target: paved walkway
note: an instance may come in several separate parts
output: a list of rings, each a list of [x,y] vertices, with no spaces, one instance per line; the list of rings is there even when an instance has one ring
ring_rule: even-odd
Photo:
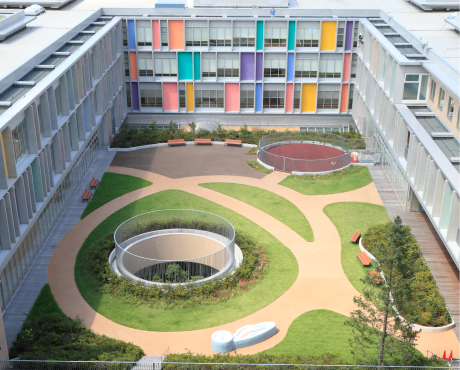
[[[275,172],[260,179],[236,176],[203,176],[174,179],[150,172],[130,168],[110,167],[109,171],[140,177],[152,181],[153,185],[129,193],[106,204],[92,213],[72,228],[62,240],[53,254],[48,271],[48,279],[53,293],[61,309],[70,317],[78,316],[83,319],[86,326],[101,334],[131,342],[140,346],[149,355],[158,355],[169,345],[171,352],[183,352],[190,350],[197,353],[212,354],[210,339],[213,332],[222,329],[234,332],[242,326],[265,321],[277,321],[278,334],[261,344],[238,350],[243,354],[253,354],[272,347],[284,338],[292,321],[305,312],[316,309],[326,309],[347,315],[355,308],[352,300],[353,296],[359,294],[347,279],[341,265],[341,243],[338,231],[322,210],[327,204],[346,201],[357,201],[383,205],[378,193],[373,183],[359,189],[345,193],[326,195],[309,196],[300,194],[278,184],[287,174]],[[93,229],[109,215],[134,201],[151,194],[169,189],[179,189],[207,199],[226,207],[244,216],[270,232],[275,237],[292,251],[299,264],[299,274],[293,285],[279,298],[264,308],[242,319],[217,327],[185,332],[151,332],[129,328],[113,322],[94,311],[81,296],[75,283],[73,272],[76,256],[83,242]],[[314,232],[315,241],[310,244],[281,222],[253,207],[223,194],[198,186],[198,184],[207,182],[229,182],[256,186],[278,194],[293,202],[308,219]],[[452,348],[455,356],[459,355],[459,344],[454,332],[452,330],[442,333],[421,333],[417,347],[425,354],[427,349],[440,355],[447,348]]]

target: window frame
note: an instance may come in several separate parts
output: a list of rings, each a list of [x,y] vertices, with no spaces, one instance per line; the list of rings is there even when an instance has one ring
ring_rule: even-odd
[[[445,91],[443,88],[440,88],[440,90],[438,100],[438,106],[437,108],[442,112],[444,107]]]

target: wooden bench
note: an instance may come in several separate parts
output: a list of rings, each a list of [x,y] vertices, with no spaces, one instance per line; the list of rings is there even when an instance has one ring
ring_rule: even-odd
[[[350,242],[355,243],[357,242],[361,234],[361,230],[360,232],[355,232],[350,240]]]
[[[211,144],[211,139],[209,138],[195,138],[194,141],[194,145],[201,144],[207,144],[211,145],[212,143]]]
[[[85,189],[83,194],[82,195],[82,202],[84,202],[86,200],[88,203],[92,195],[92,192],[89,190]]]
[[[224,145],[234,145],[241,146],[242,142],[241,140],[226,139]]]
[[[93,177],[90,182],[90,189],[92,188],[96,188],[99,182],[99,180]]]
[[[369,258],[366,254],[365,252],[362,253],[357,255],[361,262],[364,266],[369,266],[371,262]]]
[[[373,283],[377,285],[379,285],[381,283],[381,279],[379,274],[378,272],[374,270],[375,271],[370,271],[369,274]]]
[[[183,139],[174,139],[172,140],[168,140],[168,146],[175,145],[185,145],[185,140]]]

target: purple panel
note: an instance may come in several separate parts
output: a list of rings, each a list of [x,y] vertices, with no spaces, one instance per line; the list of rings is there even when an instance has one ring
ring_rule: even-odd
[[[138,88],[138,84],[137,82],[133,82],[132,85],[132,102],[133,110],[139,110],[139,103]]]
[[[261,53],[257,53],[256,56],[256,79],[257,81],[261,81],[262,80],[263,72],[263,54]]]
[[[253,81],[254,79],[254,53],[241,53],[241,80],[249,80]]]
[[[353,31],[353,24],[352,20],[347,22],[346,33],[345,50],[351,50],[352,45]]]

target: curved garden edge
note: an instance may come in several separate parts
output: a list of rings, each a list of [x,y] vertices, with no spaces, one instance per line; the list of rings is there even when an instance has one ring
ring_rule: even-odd
[[[414,324],[412,326],[415,330],[419,330],[424,332],[428,332],[437,333],[447,331],[453,329],[456,325],[456,324],[452,317],[452,323],[449,324],[444,326],[438,327],[431,327]],[[377,259],[369,252],[363,247],[361,240],[361,238],[359,238],[359,246],[360,250],[366,254],[370,259],[377,262],[378,263]],[[395,307],[396,312],[398,312],[396,308]]]
[[[109,147],[108,150],[110,152],[125,152],[134,151],[151,148],[168,146],[168,143],[158,143],[156,144],[152,144],[146,145],[127,148],[113,148]],[[253,148],[257,148],[258,146],[254,144],[250,144],[242,143],[241,146],[244,147]],[[211,145],[225,145],[225,141],[211,141]],[[185,141],[185,145],[195,145],[194,141]]]

